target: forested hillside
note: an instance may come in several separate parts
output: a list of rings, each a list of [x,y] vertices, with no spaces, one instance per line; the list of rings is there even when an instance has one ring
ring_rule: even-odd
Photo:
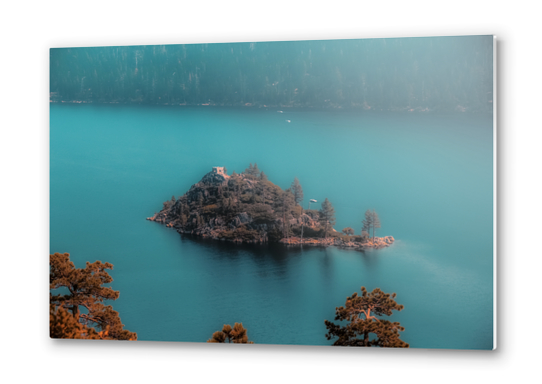
[[[50,49],[50,81],[51,101],[113,103],[172,104],[272,107],[361,108],[375,110],[436,110],[491,111],[493,67],[492,35],[455,37],[276,42],[78,48],[62,48]]]

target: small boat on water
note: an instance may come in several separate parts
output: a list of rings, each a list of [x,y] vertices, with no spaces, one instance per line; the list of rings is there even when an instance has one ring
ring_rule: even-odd
[[[286,120],[286,122],[290,123],[292,121],[290,120]]]
[[[276,112],[278,113],[282,113],[284,112],[280,110],[278,111]]]

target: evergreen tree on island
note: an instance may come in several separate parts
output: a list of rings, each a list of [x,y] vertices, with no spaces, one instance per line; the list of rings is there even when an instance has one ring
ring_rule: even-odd
[[[256,179],[260,177],[260,171],[256,162],[253,166],[251,162],[248,167],[244,172],[245,174],[250,177]]]
[[[283,230],[283,238],[289,239],[290,228],[289,227],[289,222],[287,221],[287,217],[295,205],[294,196],[291,191],[292,190],[288,189],[284,191],[277,195],[275,203],[276,207],[276,212],[282,216]]]
[[[327,238],[328,230],[329,226],[333,226],[335,223],[335,211],[330,201],[326,198],[322,204],[319,212],[320,218],[321,223],[325,225],[324,233],[325,233],[324,237]]]
[[[377,229],[381,228],[381,225],[379,217],[373,208],[372,216],[373,226],[373,242],[375,238],[376,229],[379,228]]]
[[[292,192],[294,196],[295,203],[301,205],[301,201],[302,202],[304,197],[302,188],[297,177],[295,177],[294,180],[291,185],[290,189]]]
[[[365,213],[365,217],[363,221],[362,222],[363,227],[362,228],[362,232],[367,232],[369,235],[370,237],[371,230],[373,226],[373,217],[372,212],[368,209]]]
[[[368,233],[370,235],[372,229],[372,237],[373,241],[375,239],[376,231],[377,228],[381,228],[381,223],[378,215],[374,209],[372,211],[368,209],[365,213],[365,218],[362,222],[363,225],[362,232],[364,231]]]
[[[401,326],[399,322],[391,322],[380,318],[380,316],[391,316],[393,310],[400,311],[405,307],[395,302],[396,293],[390,294],[385,293],[376,287],[372,292],[368,293],[365,287],[361,287],[362,296],[360,296],[356,293],[347,298],[345,306],[336,308],[335,321],[347,321],[346,326],[338,325],[326,320],[325,323],[328,332],[325,337],[329,340],[339,337],[333,344],[335,346],[348,346],[402,348],[408,348],[409,344],[400,339],[399,331],[404,331],[404,327]]]

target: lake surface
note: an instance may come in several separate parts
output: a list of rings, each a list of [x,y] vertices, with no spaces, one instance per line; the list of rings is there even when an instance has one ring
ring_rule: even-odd
[[[396,301],[406,307],[389,318],[406,327],[400,338],[416,348],[492,349],[493,343],[493,124],[491,115],[448,114],[450,115],[337,111],[287,111],[201,107],[90,105],[50,105],[50,252],[68,252],[77,267],[84,267],[86,261],[106,261],[114,264],[112,288],[120,291],[120,298],[111,304],[119,312],[126,329],[137,333],[140,340],[204,342],[226,323],[242,322],[254,343],[328,345],[324,320],[334,320],[334,310],[362,286],[397,293]],[[229,173],[242,171],[255,161],[273,182],[286,189],[297,176],[303,188],[306,204],[311,197],[319,202],[310,206],[317,209],[327,196],[336,210],[336,230],[349,226],[359,233],[365,210],[375,208],[383,224],[377,235],[394,235],[396,242],[390,248],[363,253],[337,249],[288,248],[277,245],[237,245],[184,237],[162,225],[144,220],[161,209],[163,201],[182,195],[214,166],[226,166]]]

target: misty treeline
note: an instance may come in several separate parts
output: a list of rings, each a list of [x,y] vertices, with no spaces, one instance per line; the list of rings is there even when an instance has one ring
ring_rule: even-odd
[[[193,105],[202,104],[233,106],[245,105],[275,107],[360,108],[375,110],[407,110],[412,109],[486,111],[492,111],[493,48],[491,36],[448,37],[310,41],[143,46],[98,47],[84,48],[58,48],[50,50],[50,88],[52,101],[80,101],[104,103],[183,104]]]

